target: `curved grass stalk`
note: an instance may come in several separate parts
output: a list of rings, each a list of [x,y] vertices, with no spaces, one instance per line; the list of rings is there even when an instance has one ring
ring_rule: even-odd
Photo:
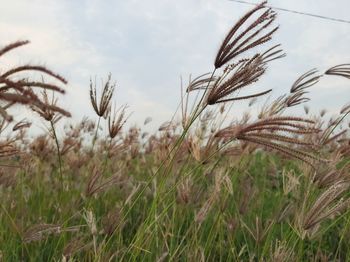
[[[92,152],[93,152],[96,141],[97,140],[98,132],[100,124],[101,116],[99,116],[96,129],[92,142]]]
[[[326,134],[322,139],[320,144],[322,145],[323,144],[328,140],[330,136],[334,131],[341,123],[350,113],[350,110],[344,114],[337,122],[334,126],[333,124],[333,128],[327,133]]]

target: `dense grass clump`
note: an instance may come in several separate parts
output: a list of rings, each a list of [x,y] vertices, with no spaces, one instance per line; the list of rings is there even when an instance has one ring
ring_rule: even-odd
[[[0,142],[0,261],[350,261],[350,221],[350,147],[349,126],[346,122],[350,107],[345,105],[336,118],[328,119],[325,111],[313,116],[306,105],[304,115],[296,116],[288,112],[291,108],[308,102],[307,91],[324,77],[338,77],[349,78],[349,64],[336,65],[323,73],[313,69],[300,76],[291,86],[290,92],[263,106],[255,117],[248,111],[239,118],[231,110],[232,104],[249,99],[249,108],[258,99],[272,91],[268,89],[253,93],[242,94],[265,74],[270,63],[285,56],[278,44],[261,51],[271,40],[278,27],[273,26],[277,14],[263,2],[245,15],[232,27],[218,50],[212,71],[190,80],[182,92],[180,108],[171,121],[162,124],[154,134],[145,133],[138,127],[124,128],[129,116],[127,105],[114,106],[113,99],[116,86],[110,74],[103,84],[101,95],[95,80],[90,83],[90,99],[97,119],[84,118],[80,123],[65,126],[63,134],[57,131],[57,124],[71,114],[57,105],[56,93],[65,93],[60,85],[68,83],[64,78],[43,66],[27,65],[0,71],[0,132],[2,136]],[[32,126],[29,120],[18,121],[11,113],[11,108],[23,104],[47,122],[47,132],[30,140],[27,130]],[[29,43],[23,41],[10,44],[0,49],[0,57],[10,51]],[[41,82],[22,75],[27,72],[41,74]],[[144,126],[152,120],[147,117]]]

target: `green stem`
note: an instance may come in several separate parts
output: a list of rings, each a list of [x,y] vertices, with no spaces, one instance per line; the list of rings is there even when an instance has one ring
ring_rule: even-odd
[[[162,173],[166,175],[166,171],[170,169],[169,168],[175,159],[175,157],[184,139],[190,128],[195,121],[204,110],[206,107],[205,103],[201,108],[202,103],[204,100],[208,91],[208,88],[211,82],[216,71],[216,69],[214,69],[211,76],[204,93],[196,107],[196,108],[191,117],[189,123],[185,128],[181,135],[177,140],[172,148],[169,153],[169,157],[170,161],[167,163],[169,163],[165,168],[165,172]],[[125,214],[123,219],[126,217],[135,204],[152,181],[154,177],[156,177],[160,172],[163,166],[166,164],[167,160],[164,160],[160,165],[156,171],[152,175],[149,180],[146,184],[139,192],[135,198],[135,199],[131,205],[128,212]],[[111,239],[111,237],[109,237],[106,241],[106,247],[107,245]],[[114,231],[118,230],[119,226],[114,230]]]
[[[170,158],[170,162],[169,163],[166,167],[164,174],[168,172],[171,167],[176,155],[190,128],[193,124],[195,121],[205,109],[207,105],[206,104],[202,104],[206,97],[206,95],[208,91],[209,86],[213,78],[216,71],[216,69],[214,69],[209,80],[204,92],[193,113],[188,124],[185,128],[180,137],[176,142],[169,154]],[[172,151],[175,151],[172,157],[171,154],[174,152]]]
[[[112,147],[113,138],[110,138],[110,141],[108,146],[106,146],[105,155],[103,163],[103,173],[104,173],[106,169],[109,156],[110,151]]]
[[[60,148],[59,143],[56,132],[53,121],[51,120],[50,122],[53,135],[56,145],[58,159],[59,165],[60,182],[61,182],[62,188],[63,190],[64,184],[63,186],[63,181],[62,166],[62,162]]]
[[[345,113],[333,127],[328,133],[327,136],[326,134],[322,140],[322,143],[321,144],[325,143],[326,141],[334,131],[345,118],[346,116],[350,114],[350,111],[349,111]]]
[[[94,148],[97,138],[99,128],[100,124],[101,116],[99,116],[97,125],[94,137],[93,136],[92,146],[92,150],[93,152]]]
[[[28,255],[30,254],[27,246],[25,242],[23,241],[21,231],[17,226],[14,220],[6,208],[0,202],[0,205],[4,213],[8,218],[12,227],[12,228],[18,236],[22,241],[24,248]]]

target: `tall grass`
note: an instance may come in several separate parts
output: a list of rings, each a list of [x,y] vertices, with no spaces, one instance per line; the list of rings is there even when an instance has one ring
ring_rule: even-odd
[[[65,92],[59,85],[67,83],[65,79],[44,67],[32,65],[19,66],[0,74],[0,112],[2,119],[0,130],[2,134],[11,129],[10,137],[2,137],[0,144],[0,261],[329,261],[346,261],[350,259],[349,169],[350,143],[348,118],[349,105],[344,106],[336,119],[327,119],[325,114],[313,114],[305,105],[305,115],[296,116],[289,112],[290,108],[303,105],[311,99],[307,97],[308,89],[326,77],[338,77],[349,78],[349,63],[332,67],[323,74],[315,68],[298,77],[288,93],[271,102],[266,102],[256,117],[246,113],[239,118],[231,118],[231,105],[247,99],[250,106],[270,92],[270,88],[249,94],[249,88],[263,76],[272,62],[285,56],[279,44],[267,47],[278,27],[273,25],[277,14],[262,2],[237,21],[227,34],[216,55],[213,71],[190,80],[181,99],[181,111],[170,121],[164,124],[153,134],[143,133],[140,127],[124,128],[128,117],[126,105],[112,108],[115,85],[110,74],[102,86],[101,98],[97,98],[96,81],[90,83],[90,100],[97,117],[97,123],[87,118],[74,125],[66,126],[63,133],[57,134],[54,124],[71,114],[58,106],[54,94]],[[36,112],[50,124],[49,132],[34,138],[29,138],[28,133],[31,123],[26,120],[17,121],[11,113],[11,107],[22,105]],[[11,44],[0,49],[0,57],[10,51],[29,42],[25,41]],[[45,76],[40,83],[22,75],[27,71],[36,72]],[[99,135],[101,121],[107,121],[106,137]],[[48,90],[53,90],[52,99],[49,99]],[[56,82],[47,83],[46,76]],[[37,89],[45,90],[39,96]]]

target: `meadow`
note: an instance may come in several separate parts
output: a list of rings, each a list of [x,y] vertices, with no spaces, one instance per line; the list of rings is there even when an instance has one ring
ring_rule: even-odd
[[[161,125],[153,135],[142,131],[153,119],[148,118],[138,126],[125,127],[131,113],[126,105],[115,105],[113,101],[118,89],[111,74],[102,82],[91,80],[89,89],[91,105],[97,115],[94,119],[84,118],[79,123],[66,125],[63,133],[57,133],[58,127],[72,114],[58,105],[57,93],[64,94],[67,83],[65,78],[45,66],[28,64],[0,70],[0,211],[0,261],[350,261],[350,150],[349,121],[350,105],[344,105],[336,117],[328,117],[325,110],[313,115],[306,103],[311,99],[307,93],[325,78],[341,78],[350,80],[350,64],[331,65],[325,72],[313,69],[296,78],[289,92],[272,101],[265,98],[273,91],[267,88],[253,93],[251,88],[285,53],[274,37],[276,30],[276,13],[263,2],[242,16],[232,27],[222,42],[213,62],[213,71],[183,82],[181,99],[172,119]],[[28,134],[33,122],[12,113],[12,108],[21,107],[40,116],[47,124],[47,132],[31,138]],[[27,45],[29,41],[19,41],[0,47],[0,58]],[[232,105],[243,101],[248,102],[246,114],[238,115],[231,110]],[[263,99],[267,99],[257,115],[250,114],[249,109]],[[293,110],[301,106],[305,112],[297,117]]]

